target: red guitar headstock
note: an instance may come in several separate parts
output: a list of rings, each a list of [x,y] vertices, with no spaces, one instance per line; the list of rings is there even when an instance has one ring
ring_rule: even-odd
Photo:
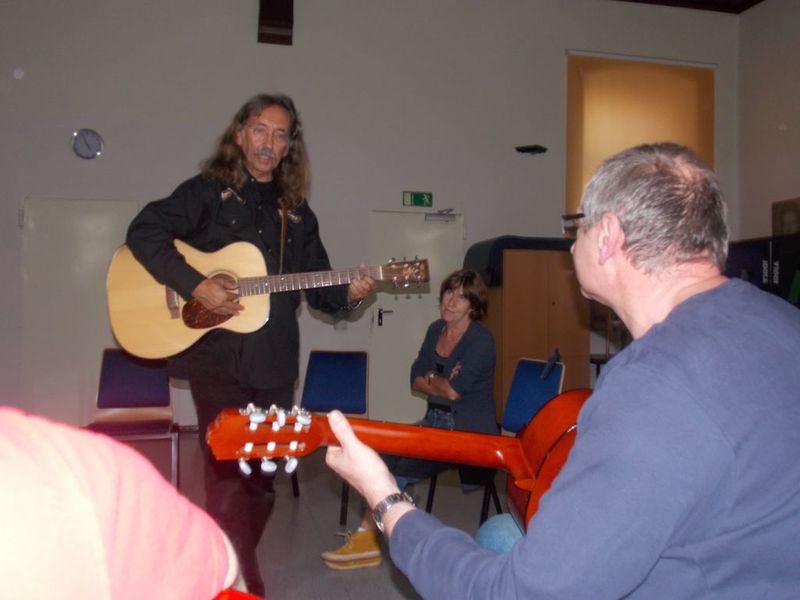
[[[395,287],[407,287],[411,285],[420,285],[429,281],[429,275],[428,260],[416,258],[412,260],[392,261],[381,266],[381,280],[389,282]]]
[[[270,473],[278,469],[274,459],[286,459],[285,469],[287,473],[293,472],[297,465],[297,458],[308,455],[319,447],[335,439],[329,429],[327,419],[320,415],[315,415],[295,406],[289,412],[273,405],[267,411],[250,404],[246,409],[227,409],[220,413],[208,430],[206,439],[216,460],[237,460],[244,474],[249,475],[251,470],[248,461],[260,459],[262,472]]]

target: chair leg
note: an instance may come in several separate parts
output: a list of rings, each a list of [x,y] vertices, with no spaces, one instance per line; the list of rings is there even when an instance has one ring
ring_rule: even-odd
[[[347,522],[347,516],[349,497],[349,487],[348,483],[344,480],[342,480],[342,491],[341,495],[340,516],[340,525],[345,526]]]
[[[179,460],[180,438],[180,433],[177,428],[172,431],[171,436],[171,481],[177,490],[179,487]]]
[[[490,500],[492,500],[495,508],[496,514],[500,514],[503,512],[500,503],[494,482],[493,481],[485,485],[479,525],[481,525],[487,520],[490,504]]]
[[[291,482],[293,494],[295,498],[299,497],[299,485],[296,470],[291,475]]]
[[[496,514],[501,514],[503,511],[501,505],[494,482],[491,482],[491,494],[494,503]]]
[[[428,494],[426,504],[426,512],[431,513],[432,509],[435,491],[438,478],[438,474],[434,474],[430,479]]]
[[[492,484],[487,484],[484,488],[484,492],[482,500],[481,511],[480,516],[479,525],[481,525],[485,522],[488,517],[488,513],[490,501],[490,485]]]

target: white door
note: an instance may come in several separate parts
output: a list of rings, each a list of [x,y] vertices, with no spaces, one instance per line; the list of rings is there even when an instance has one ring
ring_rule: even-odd
[[[75,425],[84,425],[91,420],[96,399],[102,348],[115,346],[108,319],[105,294],[105,278],[109,261],[116,248],[123,243],[127,227],[138,209],[134,201],[39,199],[26,199],[23,206],[22,265],[22,296],[23,300],[21,348],[23,406],[28,410]]]
[[[369,415],[371,419],[400,422],[412,422],[421,418],[425,411],[424,399],[411,394],[409,375],[411,365],[417,354],[429,324],[439,317],[438,292],[442,279],[462,266],[464,254],[464,231],[463,216],[458,214],[442,215],[435,213],[375,210],[371,212],[369,226],[369,254],[371,264],[382,264],[392,258],[398,259],[418,257],[428,259],[430,281],[426,286],[395,290],[385,284],[379,284],[377,300],[371,305],[369,355]]]

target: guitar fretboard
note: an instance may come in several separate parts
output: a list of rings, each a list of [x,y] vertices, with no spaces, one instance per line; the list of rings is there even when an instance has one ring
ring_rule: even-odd
[[[239,295],[244,296],[259,295],[271,293],[328,287],[347,284],[364,276],[369,276],[376,280],[383,280],[382,267],[378,266],[327,271],[307,272],[240,278],[238,282],[239,286]]]

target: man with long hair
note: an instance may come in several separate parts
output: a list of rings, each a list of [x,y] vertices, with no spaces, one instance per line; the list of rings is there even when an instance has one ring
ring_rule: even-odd
[[[234,317],[241,310],[235,282],[220,278],[208,278],[187,263],[172,243],[177,238],[204,252],[214,252],[235,241],[247,241],[260,249],[270,274],[330,270],[330,263],[319,234],[317,218],[306,203],[310,174],[301,122],[293,101],[288,96],[259,94],[239,108],[200,174],[184,182],[167,198],[147,204],[128,228],[127,244],[135,256],[158,281],[176,290],[185,299],[193,299],[217,315]],[[298,370],[299,332],[296,314],[300,300],[300,292],[285,292],[270,295],[270,320],[255,333],[241,334],[221,329],[214,330],[181,356],[197,411],[201,442],[205,448],[204,431],[222,409],[254,403],[263,406],[291,407]],[[205,478],[207,509],[227,533],[239,555],[244,578],[251,593],[265,594],[255,551],[273,504],[272,478],[242,478],[235,463],[216,463],[206,449]],[[346,285],[306,290],[306,299],[312,307],[330,313],[355,308],[374,288],[374,281],[366,276]]]

